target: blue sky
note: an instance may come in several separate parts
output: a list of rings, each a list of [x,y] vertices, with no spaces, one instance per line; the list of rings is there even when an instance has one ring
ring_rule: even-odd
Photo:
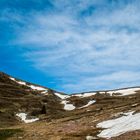
[[[61,91],[68,93],[95,90],[111,89],[132,86],[140,86],[140,0],[37,0],[1,0],[0,3],[0,70],[14,76],[28,81],[33,82]]]

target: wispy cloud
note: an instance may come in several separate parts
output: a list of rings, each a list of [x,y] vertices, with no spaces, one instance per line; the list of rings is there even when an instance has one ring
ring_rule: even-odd
[[[74,0],[70,1],[60,0],[51,1],[52,9],[48,11],[46,7],[41,11],[32,10],[28,13],[24,14],[21,12],[9,12],[13,15],[3,20],[13,20],[19,22],[14,24],[14,29],[16,36],[10,43],[23,48],[26,50],[22,55],[26,61],[30,61],[35,68],[47,74],[52,75],[62,80],[54,86],[57,89],[68,92],[78,92],[84,90],[94,90],[112,88],[116,88],[124,86],[134,86],[140,84],[139,72],[140,68],[140,38],[140,14],[139,10],[140,6],[140,2],[136,0],[131,0],[123,1],[119,0],[115,1],[107,0]]]

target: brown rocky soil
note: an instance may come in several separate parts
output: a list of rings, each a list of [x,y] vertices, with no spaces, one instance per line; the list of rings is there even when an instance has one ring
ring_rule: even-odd
[[[107,94],[102,94],[98,93],[98,94],[83,98],[79,97],[73,96],[67,99],[77,108],[71,111],[67,111],[63,109],[63,105],[60,103],[61,99],[55,95],[53,90],[47,88],[49,93],[46,95],[41,95],[39,91],[35,91],[26,86],[17,83],[9,79],[9,76],[3,73],[0,73],[0,130],[5,129],[20,129],[24,132],[14,134],[6,140],[85,140],[87,136],[93,136],[94,139],[103,140],[102,138],[98,138],[97,135],[101,130],[100,128],[96,128],[96,125],[100,122],[114,118],[119,117],[115,115],[118,113],[123,112],[133,111],[140,112],[140,91],[134,94],[127,96],[111,96]],[[21,122],[19,118],[17,118],[15,114],[19,112],[27,112],[31,116],[37,117],[41,120],[28,124]],[[134,131],[132,132],[128,132],[117,137],[109,139],[112,140],[140,140],[140,131]],[[87,107],[82,109],[77,109],[80,107],[88,103],[91,100],[95,100],[97,102]]]

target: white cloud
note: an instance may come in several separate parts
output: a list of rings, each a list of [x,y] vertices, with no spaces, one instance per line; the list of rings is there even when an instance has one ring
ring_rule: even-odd
[[[33,50],[23,54],[24,58],[32,62],[33,66],[38,69],[46,73],[57,77],[61,77],[62,80],[60,84],[56,85],[56,88],[61,89],[72,92],[73,91],[89,90],[103,88],[109,88],[120,87],[124,85],[128,86],[140,84],[139,79],[139,74],[138,70],[140,69],[140,39],[139,41],[140,33],[140,19],[139,10],[140,6],[138,1],[128,4],[120,6],[121,4],[117,7],[114,6],[114,10],[110,10],[109,6],[107,5],[107,1],[100,1],[95,0],[91,2],[90,0],[86,1],[79,0],[74,3],[62,0],[60,1],[54,1],[54,4],[57,10],[53,12],[49,13],[45,11],[38,13],[34,12],[30,14],[24,27],[20,28],[17,28],[16,32],[18,33],[16,40],[13,41],[13,43],[23,46],[27,48],[29,47]],[[87,9],[93,4],[96,8],[96,12],[90,15],[82,17],[79,13]]]
[[[67,83],[62,86],[63,90],[65,91],[69,91],[69,89],[74,89],[76,93],[77,92],[81,91],[87,91],[88,88],[88,91],[99,90],[107,90],[112,89],[123,88],[129,86],[131,87],[136,86],[135,83],[139,83],[140,85],[140,77],[139,79],[140,72],[123,71],[119,71],[119,72],[110,73],[102,75],[96,76],[85,77],[81,77],[78,79],[78,83],[77,81],[73,83]]]

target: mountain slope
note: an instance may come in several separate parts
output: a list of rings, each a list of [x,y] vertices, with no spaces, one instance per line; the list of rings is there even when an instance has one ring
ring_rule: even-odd
[[[126,139],[135,140],[140,138],[140,98],[140,87],[127,88],[115,90],[107,91],[97,91],[93,92],[81,93],[69,95],[55,91],[51,89],[40,86],[23,81],[19,79],[14,78],[4,73],[0,73],[0,129],[20,129],[24,131],[23,133],[9,137],[12,140],[16,140],[18,136],[21,139],[33,140],[31,139],[40,140],[82,140],[103,139],[122,140]]]

